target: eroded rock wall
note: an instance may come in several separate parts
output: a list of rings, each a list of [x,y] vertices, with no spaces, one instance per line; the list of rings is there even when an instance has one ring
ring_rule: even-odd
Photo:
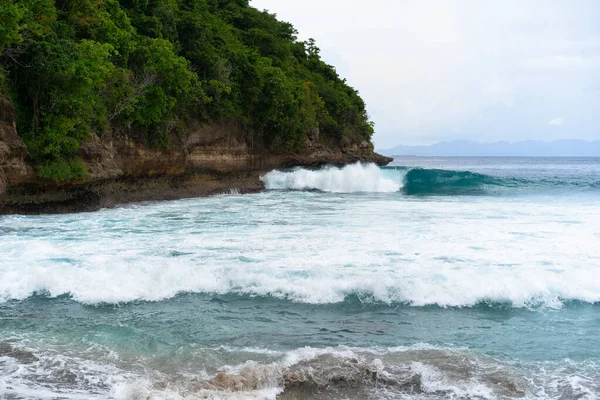
[[[33,170],[25,161],[25,157],[28,155],[26,146],[17,133],[16,126],[16,121],[13,106],[6,97],[0,94],[0,197],[5,191],[8,186],[32,179],[35,175]]]
[[[392,160],[374,153],[370,143],[350,144],[340,147],[325,146],[319,142],[319,134],[310,134],[301,152],[271,152],[253,144],[251,133],[234,121],[225,121],[207,126],[197,121],[189,121],[184,132],[172,135],[170,150],[156,150],[134,140],[125,128],[100,137],[93,135],[80,146],[79,154],[88,167],[88,177],[83,181],[60,183],[38,178],[33,169],[26,161],[27,148],[17,133],[13,107],[5,97],[0,96],[0,213],[32,213],[88,211],[121,203],[134,201],[175,199],[220,193],[233,189],[243,193],[262,190],[263,186],[259,179],[260,175],[273,169],[298,166],[317,167],[327,164],[342,165],[358,161],[373,162],[382,165]]]

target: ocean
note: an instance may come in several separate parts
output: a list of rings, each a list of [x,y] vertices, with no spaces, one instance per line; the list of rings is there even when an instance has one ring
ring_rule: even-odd
[[[241,196],[234,191],[214,197],[133,204],[81,214],[0,217],[0,398],[7,399],[593,399],[600,398],[600,158],[500,158],[398,157],[389,167],[355,164],[339,169],[273,171],[262,177],[266,192]]]

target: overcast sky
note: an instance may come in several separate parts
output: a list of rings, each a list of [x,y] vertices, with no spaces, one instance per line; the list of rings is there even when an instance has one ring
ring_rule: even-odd
[[[431,144],[442,140],[465,139],[487,142],[502,140],[515,141],[526,139],[552,140],[561,138],[600,139],[600,0],[251,0],[253,7],[267,10],[292,23],[299,31],[301,40],[315,38],[325,61],[335,66],[339,74],[360,92],[376,125],[375,145],[380,149],[398,145]]]

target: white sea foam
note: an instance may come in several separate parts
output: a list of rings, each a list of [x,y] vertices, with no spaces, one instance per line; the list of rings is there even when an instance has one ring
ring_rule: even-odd
[[[0,221],[0,300],[24,299],[37,292],[53,296],[68,294],[81,303],[114,303],[138,300],[158,301],[186,292],[272,296],[305,303],[340,303],[349,295],[355,295],[363,301],[404,302],[414,305],[472,306],[484,301],[505,302],[516,307],[536,306],[561,307],[566,299],[600,303],[600,257],[597,252],[600,229],[600,206],[596,203],[579,203],[560,199],[524,200],[486,197],[415,200],[398,196],[334,196],[311,192],[283,192],[274,191],[255,195],[215,197],[108,210],[91,214],[26,217],[2,217]]]
[[[38,400],[64,399],[75,400],[99,400],[108,398],[107,388],[111,388],[136,379],[135,374],[120,369],[111,364],[100,361],[71,356],[51,351],[40,352],[33,350],[14,347],[21,353],[16,356],[10,353],[6,354],[0,353],[0,398],[12,398]],[[6,349],[7,343],[0,343]]]
[[[79,264],[55,263],[49,268],[43,265],[20,266],[4,272],[0,288],[4,299],[23,299],[37,292],[55,296],[70,294],[75,300],[90,304],[127,302],[137,300],[157,301],[172,297],[181,292],[205,292],[221,294],[231,293],[270,296],[306,303],[332,303],[344,301],[346,296],[356,294],[365,301],[406,302],[416,306],[435,304],[442,306],[471,306],[483,301],[506,302],[518,307],[542,305],[560,308],[564,299],[600,302],[600,286],[597,269],[575,271],[570,275],[540,269],[510,270],[498,269],[457,268],[444,263],[404,265],[401,271],[392,271],[381,264],[372,269],[365,265],[356,265],[354,271],[347,272],[343,265],[336,263],[328,267],[325,263],[313,270],[299,259],[293,261],[304,266],[305,270],[287,271],[277,263],[256,266],[246,265],[223,266],[207,263],[200,268],[198,260],[176,260],[151,257],[127,262],[120,257],[98,256]]]
[[[544,364],[520,365],[518,371],[514,366],[466,351],[426,345],[418,345],[387,350],[340,347],[320,348],[305,347],[277,354],[264,353],[267,358],[257,362],[250,359],[242,364],[214,366],[221,372],[209,374],[202,370],[185,372],[156,370],[148,367],[141,370],[135,366],[141,359],[131,364],[121,363],[117,365],[105,357],[93,360],[74,356],[63,355],[47,350],[32,353],[34,359],[20,360],[7,356],[0,356],[0,396],[28,399],[114,399],[118,400],[151,399],[162,400],[191,399],[274,400],[280,393],[289,392],[294,399],[294,390],[302,387],[301,398],[325,398],[340,399],[349,397],[403,399],[472,398],[492,399],[507,398],[547,399],[572,396],[592,399],[599,388],[597,384],[598,366],[571,365],[580,369],[586,376],[563,370],[562,363],[556,365]],[[220,351],[207,348],[208,352]],[[247,349],[239,349],[243,354]]]
[[[326,192],[343,193],[370,192],[397,192],[401,187],[401,180],[385,177],[381,170],[374,164],[365,164],[357,163],[340,168],[331,167],[318,170],[308,170],[301,168],[286,172],[280,171],[272,171],[261,177],[261,180],[269,190],[318,190]]]

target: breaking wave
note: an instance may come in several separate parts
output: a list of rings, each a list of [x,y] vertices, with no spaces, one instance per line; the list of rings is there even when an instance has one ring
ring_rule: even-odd
[[[380,168],[373,164],[364,164],[356,163],[342,168],[330,167],[319,170],[309,170],[300,168],[289,171],[272,171],[261,177],[261,181],[265,184],[266,189],[271,190],[318,190],[326,192],[343,193],[370,192],[398,192],[402,186],[400,182],[385,176]]]
[[[318,170],[310,170],[299,168],[287,171],[271,171],[260,178],[267,190],[317,190],[325,192],[342,193],[377,192],[382,193],[401,192],[407,195],[459,195],[505,193],[509,191],[532,189],[530,190],[565,188],[579,188],[595,190],[600,188],[600,183],[595,176],[583,176],[575,178],[541,177],[537,179],[496,176],[464,170],[453,170],[401,167],[379,167],[374,164],[366,164],[356,163],[342,168],[328,167]]]
[[[206,266],[199,268],[193,260],[183,261],[167,260],[155,261],[125,263],[121,260],[84,267],[66,263],[56,263],[50,269],[42,265],[18,268],[18,274],[9,272],[0,284],[0,300],[22,300],[35,295],[45,297],[69,296],[82,304],[114,304],[138,301],[159,301],[169,299],[183,293],[227,294],[268,297],[306,304],[323,304],[342,303],[355,298],[362,303],[406,304],[413,306],[472,307],[482,304],[505,304],[511,307],[522,308],[540,307],[561,308],[567,301],[579,301],[592,304],[600,302],[600,285],[595,268],[565,274],[543,269],[527,270],[448,268],[441,263],[437,268],[416,267],[391,273],[387,268],[363,270],[358,269],[345,277],[346,272],[332,265],[321,270],[307,270],[300,274],[292,274],[288,271],[264,265]]]
[[[218,363],[230,358],[247,360],[241,363],[216,365],[208,371],[203,369],[176,372],[157,369],[135,370],[135,360],[126,360],[100,349],[84,356],[18,348],[6,343],[0,343],[0,357],[3,361],[4,378],[0,383],[0,394],[9,398],[33,399],[41,398],[133,400],[138,399],[341,399],[350,398],[373,399],[379,398],[408,399],[475,398],[480,399],[515,398],[582,398],[599,391],[597,365],[571,365],[586,375],[548,365],[517,366],[461,349],[441,348],[424,344],[384,349],[366,349],[342,347],[324,348],[305,347],[287,351],[224,347],[195,349],[193,357],[209,358]]]
[[[494,186],[498,186],[511,187],[519,184],[515,179],[503,179],[469,171],[460,171],[416,168],[407,171],[404,181],[403,190],[405,194],[433,194],[437,193],[450,194],[456,193],[461,194],[474,193],[481,192],[485,187]]]
[[[426,195],[431,194],[450,195],[457,194],[461,195],[478,194],[510,193],[516,191],[532,191],[562,189],[568,188],[589,189],[595,190],[600,187],[600,183],[595,176],[562,177],[552,177],[544,176],[524,178],[489,175],[465,170],[453,170],[418,168],[394,167],[383,167],[384,174],[394,171],[404,171],[402,193],[409,195]]]
[[[230,294],[269,297],[305,304],[343,303],[348,296],[357,296],[366,303],[405,304],[415,306],[470,307],[485,303],[499,303],[517,307],[561,307],[568,301],[600,303],[599,261],[597,251],[599,215],[593,206],[569,204],[567,216],[562,204],[545,204],[524,214],[519,203],[490,202],[456,203],[385,201],[372,201],[364,196],[357,200],[288,196],[284,202],[276,192],[247,197],[237,196],[155,204],[144,207],[108,210],[93,214],[29,217],[4,217],[0,222],[0,301],[23,300],[37,294],[49,297],[68,296],[83,304],[122,303],[170,299],[182,293]]]

